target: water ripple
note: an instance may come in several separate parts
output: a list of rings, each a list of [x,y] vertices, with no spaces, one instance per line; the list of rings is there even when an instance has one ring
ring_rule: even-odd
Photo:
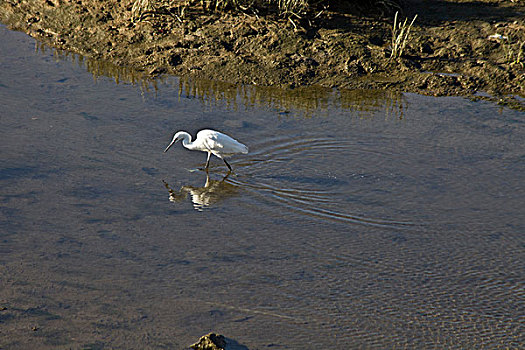
[[[340,187],[348,188],[348,181],[329,175],[311,176],[305,177],[301,169],[282,165],[317,157],[338,151],[343,156],[350,156],[355,153],[362,153],[373,152],[365,147],[356,147],[355,143],[349,141],[326,137],[306,137],[296,138],[283,136],[271,138],[257,145],[252,145],[251,159],[239,162],[236,167],[242,175],[226,179],[229,183],[243,188],[255,197],[280,210],[284,208],[289,211],[304,216],[317,219],[393,228],[403,228],[414,226],[413,222],[375,217],[354,213],[351,208],[347,208],[349,204],[348,200],[343,197]],[[315,164],[321,169],[325,169],[331,166],[316,161]]]

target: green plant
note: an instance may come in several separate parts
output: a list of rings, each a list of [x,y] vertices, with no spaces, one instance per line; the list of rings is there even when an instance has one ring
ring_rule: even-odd
[[[411,28],[417,17],[417,13],[408,26],[408,18],[405,18],[404,22],[398,21],[398,12],[396,12],[394,18],[394,22],[392,30],[392,45],[390,58],[396,58],[401,57],[405,48],[407,44]]]

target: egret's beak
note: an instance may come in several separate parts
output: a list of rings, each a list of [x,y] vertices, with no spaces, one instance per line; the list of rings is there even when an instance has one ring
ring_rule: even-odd
[[[173,139],[171,143],[168,145],[164,151],[164,153],[168,151],[168,150],[172,145],[178,141],[178,139]]]

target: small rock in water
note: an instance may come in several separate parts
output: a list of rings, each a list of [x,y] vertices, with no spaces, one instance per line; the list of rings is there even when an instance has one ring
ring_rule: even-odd
[[[210,333],[201,337],[198,342],[190,346],[191,349],[200,350],[250,350],[245,346],[240,344],[234,340],[227,338],[222,335],[213,333]]]

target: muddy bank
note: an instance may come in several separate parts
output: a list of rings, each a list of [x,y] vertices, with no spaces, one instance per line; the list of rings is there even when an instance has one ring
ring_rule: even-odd
[[[268,86],[295,87],[313,85],[346,89],[373,88],[415,92],[430,95],[458,95],[495,100],[524,110],[525,82],[525,3],[499,0],[406,2],[403,18],[418,15],[402,58],[390,59],[392,17],[365,16],[354,9],[334,6],[323,9],[316,18],[291,21],[273,14],[265,16],[248,13],[212,13],[199,8],[158,2],[156,7],[139,14],[133,12],[133,1],[78,0],[73,2],[58,0],[34,1],[0,1],[0,20],[11,28],[25,32],[49,45],[138,70],[149,76],[169,74],[235,83]]]

